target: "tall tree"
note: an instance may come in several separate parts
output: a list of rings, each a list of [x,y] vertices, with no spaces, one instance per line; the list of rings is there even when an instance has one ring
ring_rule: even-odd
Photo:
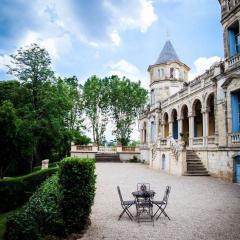
[[[40,103],[43,95],[43,85],[48,82],[53,78],[54,74],[50,67],[51,61],[50,57],[48,53],[45,49],[41,48],[36,44],[31,44],[29,47],[21,48],[18,50],[16,54],[10,55],[11,59],[11,63],[8,67],[9,69],[9,73],[15,76],[27,87],[31,101],[32,112],[31,114],[33,131],[32,148],[32,161],[35,159],[40,160],[41,156],[39,152],[39,135],[40,131],[39,126],[39,121],[41,121],[43,113]]]
[[[0,178],[3,178],[4,174],[15,160],[16,155],[15,154],[16,143],[17,133],[17,119],[16,112],[11,102],[7,101],[4,101],[0,107],[0,138],[0,144],[1,148],[0,153]]]
[[[101,79],[94,75],[89,78],[85,83],[83,87],[83,96],[84,110],[86,114],[86,115],[90,121],[93,133],[93,138],[94,142],[98,145],[100,145],[103,143],[105,130],[106,130],[106,126],[109,119],[109,105],[108,86],[107,81],[108,83],[108,79],[101,80]]]
[[[115,124],[116,128],[114,132],[117,141],[123,145],[127,145],[129,143],[131,134],[133,129],[133,126],[139,114],[146,103],[147,99],[147,95],[148,93],[145,89],[141,87],[140,83],[133,82],[128,79],[124,77],[121,79],[117,76],[112,76],[108,78],[109,90],[110,91],[109,96],[109,100],[113,120]]]

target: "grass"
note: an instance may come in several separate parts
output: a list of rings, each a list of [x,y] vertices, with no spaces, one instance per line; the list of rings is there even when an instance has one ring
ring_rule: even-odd
[[[6,224],[7,217],[18,210],[20,209],[15,209],[15,210],[5,213],[1,213],[0,216],[0,240],[3,240]]]

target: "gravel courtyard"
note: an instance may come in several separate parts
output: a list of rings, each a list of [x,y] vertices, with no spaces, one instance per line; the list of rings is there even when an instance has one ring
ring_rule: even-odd
[[[90,240],[107,239],[119,240],[126,239],[135,239],[144,240],[152,239],[177,240],[212,239],[219,240],[240,239],[240,185],[227,183],[211,177],[180,177],[172,176],[149,169],[147,166],[141,164],[119,163],[97,163],[97,191],[91,219],[92,223],[82,239]],[[150,223],[143,223],[131,222],[125,214],[119,222],[118,217],[121,212],[120,200],[118,196],[116,187],[119,185],[125,200],[133,199],[132,192],[136,190],[136,186],[138,182],[147,182],[151,184],[151,188],[156,192],[155,199],[162,199],[166,185],[170,185],[172,188],[169,199],[169,204],[166,210],[172,221],[162,216],[158,221],[155,221],[154,226]],[[135,209],[133,206],[130,210],[135,214]]]

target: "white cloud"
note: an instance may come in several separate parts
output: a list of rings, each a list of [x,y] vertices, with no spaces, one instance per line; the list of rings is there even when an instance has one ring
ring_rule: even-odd
[[[118,32],[115,30],[111,33],[110,34],[111,39],[114,44],[114,45],[119,46],[121,42],[121,39]]]
[[[207,70],[215,63],[220,61],[221,59],[221,58],[217,56],[214,56],[209,58],[203,57],[198,58],[195,62],[194,60],[194,67],[189,74],[189,80],[193,80],[196,77],[202,74]]]
[[[9,65],[11,63],[11,59],[8,55],[4,54],[5,55],[0,55],[0,71],[6,71],[7,69],[6,65]]]
[[[105,0],[104,2],[106,9],[107,7],[112,14],[112,17],[115,27],[118,26],[120,30],[136,29],[140,30],[143,33],[147,32],[148,28],[156,21],[157,21],[158,17],[154,9],[153,2],[150,0],[134,0],[130,2],[127,5],[126,3],[122,5],[116,5],[109,1]]]
[[[26,34],[25,38],[21,39],[20,44],[18,45],[22,46],[31,45],[29,44],[35,43],[44,48],[48,51],[53,60],[59,59],[61,54],[66,53],[72,48],[72,45],[71,40],[68,34],[64,34],[60,36],[56,35],[57,36],[44,36],[42,35],[44,34],[31,31],[27,31],[29,32]]]
[[[142,32],[146,32],[148,29],[158,18],[154,11],[154,8],[152,4],[152,1],[144,0],[140,0],[140,7],[141,5],[140,12],[140,19],[139,24],[141,31]]]
[[[130,63],[124,59],[122,59],[118,61],[113,63],[107,64],[107,70],[106,75],[117,75],[120,77],[126,77],[133,81],[141,81],[141,85],[146,89],[150,88],[149,87],[149,81],[148,76],[146,72],[141,72],[138,67],[133,64]]]

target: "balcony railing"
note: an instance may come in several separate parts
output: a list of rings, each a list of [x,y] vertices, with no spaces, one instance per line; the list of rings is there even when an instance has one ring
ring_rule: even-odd
[[[238,144],[240,144],[240,132],[236,133],[232,133],[231,136],[231,142],[233,145]]]
[[[82,145],[77,145],[76,148],[76,150],[81,151],[92,151],[92,146]]]
[[[226,69],[229,69],[235,66],[240,65],[240,55],[238,54],[234,56],[227,59],[226,60]]]
[[[203,145],[203,137],[194,137],[193,140],[193,145]]]
[[[116,152],[116,147],[114,146],[99,146],[99,147],[98,151],[101,152]]]
[[[216,140],[215,136],[208,136],[207,139],[207,144],[216,144]]]
[[[167,139],[163,138],[165,139],[160,139],[160,145],[165,146],[167,145]]]
[[[222,15],[223,15],[235,8],[240,2],[240,0],[225,0],[224,2],[223,0],[222,7]]]
[[[135,152],[135,147],[129,147],[123,146],[122,149],[123,152]]]

